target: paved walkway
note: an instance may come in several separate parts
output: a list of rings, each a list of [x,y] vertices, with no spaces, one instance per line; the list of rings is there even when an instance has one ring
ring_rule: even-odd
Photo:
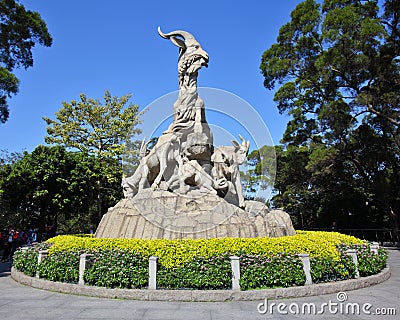
[[[261,311],[265,311],[265,301],[243,302],[220,302],[212,303],[196,302],[159,302],[104,299],[79,296],[44,291],[21,285],[13,281],[9,274],[10,263],[0,265],[0,319],[31,319],[55,319],[59,320],[68,319],[132,319],[164,319],[185,320],[202,319],[297,319],[400,319],[400,251],[396,249],[390,249],[389,259],[392,275],[387,281],[372,287],[346,292],[347,300],[339,304],[337,294],[332,294],[313,297],[280,300],[267,302],[269,311],[263,314],[258,312],[258,306]],[[312,308],[312,304],[316,306],[317,310],[324,308],[323,314],[315,315],[301,314],[302,309],[307,312],[308,308]],[[362,311],[363,305],[371,314],[377,311],[392,312],[392,310],[383,308],[396,308],[396,315],[387,315],[367,314]],[[360,314],[353,314],[358,305],[360,309]],[[277,304],[281,304],[281,314],[278,310]],[[298,306],[300,314],[294,314]],[[332,312],[329,311],[329,303],[331,308]],[[343,312],[339,311],[342,306]]]

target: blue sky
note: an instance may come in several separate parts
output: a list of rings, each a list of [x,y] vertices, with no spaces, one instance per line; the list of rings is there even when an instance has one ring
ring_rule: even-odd
[[[54,113],[62,107],[62,101],[79,100],[80,93],[85,93],[88,97],[102,100],[103,94],[108,89],[113,96],[133,95],[131,102],[139,105],[142,109],[160,97],[178,89],[177,78],[177,61],[178,49],[157,34],[158,24],[166,33],[180,28],[193,34],[210,56],[209,68],[200,70],[198,85],[202,87],[218,88],[231,93],[248,102],[260,115],[270,132],[274,143],[279,143],[288,120],[287,116],[279,114],[273,100],[273,93],[265,89],[259,67],[262,54],[276,39],[280,27],[290,20],[290,13],[301,0],[267,1],[142,1],[116,0],[112,1],[92,0],[79,1],[24,0],[20,1],[27,9],[39,12],[46,23],[53,38],[53,45],[49,48],[38,46],[34,48],[34,68],[15,70],[16,75],[20,80],[20,92],[9,100],[10,117],[6,124],[0,124],[0,148],[12,151],[33,150],[38,144],[44,144],[45,126],[42,116],[54,118]],[[171,105],[166,107],[173,111]],[[243,118],[248,117],[244,111]]]

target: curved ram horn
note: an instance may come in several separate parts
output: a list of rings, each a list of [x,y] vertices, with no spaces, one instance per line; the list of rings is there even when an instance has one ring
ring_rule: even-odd
[[[162,32],[160,26],[158,26],[158,32],[160,36],[166,39],[170,39],[173,36],[180,36],[186,40],[193,39],[194,41],[194,39],[193,35],[188,32],[182,30],[178,30],[165,34]]]
[[[148,142],[147,144],[146,141],[146,137],[144,137],[144,139],[142,141],[139,153],[139,156],[142,158],[146,155],[147,147]]]
[[[246,146],[246,141],[239,133],[239,137],[241,141],[243,146]]]
[[[242,143],[241,145],[248,151],[250,146],[250,141],[246,141],[239,133],[239,138],[241,139]]]

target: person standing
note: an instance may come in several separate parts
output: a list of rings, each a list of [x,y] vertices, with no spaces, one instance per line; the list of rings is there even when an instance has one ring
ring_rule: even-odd
[[[3,253],[2,262],[8,262],[11,253],[13,241],[13,230],[10,228],[9,227],[8,233],[5,234],[3,245],[4,245],[4,249]]]

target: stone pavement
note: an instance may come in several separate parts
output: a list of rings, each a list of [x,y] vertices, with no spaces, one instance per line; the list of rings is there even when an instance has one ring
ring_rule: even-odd
[[[261,311],[265,311],[265,301],[237,302],[165,302],[139,301],[95,298],[56,293],[32,288],[14,282],[9,275],[10,263],[0,263],[0,319],[4,320],[13,319],[57,319],[61,320],[66,319],[149,319],[173,319],[177,320],[200,319],[306,319],[400,319],[400,249],[390,249],[389,259],[392,275],[387,281],[375,286],[346,292],[348,299],[339,304],[337,294],[292,299],[272,300],[267,302],[269,311],[263,314],[258,312],[258,306]],[[371,313],[394,311],[385,308],[395,308],[396,315],[389,315],[367,314],[362,311],[363,305]],[[313,304],[318,312],[323,307],[324,313],[317,315],[301,314],[302,309],[306,312]],[[355,315],[353,311],[357,311],[357,307],[360,307],[360,313]],[[278,311],[277,304],[281,304],[281,312]],[[294,314],[298,306],[300,314]],[[332,312],[328,310],[330,303]],[[367,304],[371,304],[370,308]]]

